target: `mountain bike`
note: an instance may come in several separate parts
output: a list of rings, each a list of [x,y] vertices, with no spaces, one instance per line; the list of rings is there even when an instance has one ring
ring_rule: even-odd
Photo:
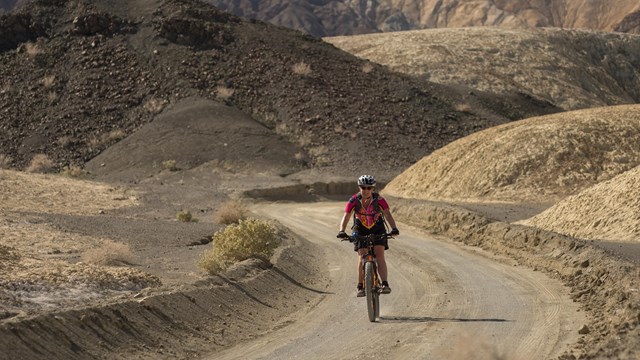
[[[380,314],[380,301],[379,297],[381,288],[381,281],[378,273],[376,257],[374,251],[374,244],[375,240],[389,238],[393,238],[390,232],[385,234],[373,234],[361,236],[352,236],[342,239],[342,241],[349,241],[353,243],[357,241],[361,243],[361,248],[367,249],[367,252],[362,255],[362,263],[364,278],[364,286],[366,297],[368,316],[370,322],[375,322]]]

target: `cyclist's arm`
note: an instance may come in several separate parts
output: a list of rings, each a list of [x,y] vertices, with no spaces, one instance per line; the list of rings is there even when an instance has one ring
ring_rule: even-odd
[[[388,222],[392,229],[393,228],[397,228],[395,221],[389,209],[390,208],[386,208],[382,210],[385,218]]]
[[[343,231],[344,232],[349,221],[351,212],[345,212],[341,221],[339,231]]]

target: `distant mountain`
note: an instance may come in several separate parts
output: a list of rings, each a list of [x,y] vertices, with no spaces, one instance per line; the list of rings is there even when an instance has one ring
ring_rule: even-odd
[[[466,0],[381,0],[377,1],[319,0],[302,1],[298,0],[205,0],[221,9],[243,17],[252,18],[303,31],[319,37],[430,28],[485,26],[516,27],[547,27],[574,28],[635,33],[640,33],[640,3],[636,0],[559,0],[555,1],[501,0],[487,2]]]

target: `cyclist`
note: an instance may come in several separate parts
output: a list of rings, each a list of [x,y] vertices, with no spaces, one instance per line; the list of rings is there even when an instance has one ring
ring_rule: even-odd
[[[384,198],[374,191],[376,184],[375,178],[371,175],[361,175],[357,181],[360,191],[352,196],[346,205],[337,238],[346,238],[350,236],[346,234],[345,230],[352,212],[354,213],[353,236],[360,236],[372,234],[378,235],[386,233],[385,220],[389,223],[392,229],[391,234],[395,235],[399,235],[399,230],[397,229],[395,221],[389,209],[389,205]],[[388,249],[388,241],[385,237],[384,239],[377,239],[374,244],[374,250],[376,257],[378,266],[378,270],[382,283],[381,293],[386,294],[390,293],[391,289],[387,280],[387,269],[384,254],[385,250]],[[367,252],[357,241],[353,249],[359,253],[358,272],[357,297],[364,297],[365,293],[363,283],[364,279],[361,256]]]

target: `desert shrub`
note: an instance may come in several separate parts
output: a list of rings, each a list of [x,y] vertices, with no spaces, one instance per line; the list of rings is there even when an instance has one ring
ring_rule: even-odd
[[[177,171],[178,169],[176,165],[176,161],[174,160],[166,160],[162,162],[162,168],[171,171]]]
[[[362,67],[362,72],[367,74],[372,72],[374,69],[373,65],[372,64],[367,62]]]
[[[61,172],[61,174],[68,177],[81,179],[85,179],[89,177],[89,172],[88,172],[81,168],[77,166],[69,166],[64,168]]]
[[[32,159],[29,165],[25,170],[32,173],[44,173],[49,172],[53,169],[54,165],[53,161],[45,154],[36,154]]]
[[[120,140],[126,137],[126,133],[121,129],[111,130],[105,137],[105,140],[109,142],[115,142]]]
[[[454,109],[459,112],[466,112],[468,113],[472,111],[472,108],[470,104],[466,103],[458,103],[454,105]]]
[[[28,57],[33,58],[37,56],[42,53],[42,51],[38,45],[34,43],[30,42],[27,42],[24,46],[24,50],[26,53]]]
[[[51,91],[47,93],[47,99],[48,99],[50,103],[55,103],[59,98],[58,93],[54,91]]]
[[[240,201],[236,200],[231,200],[224,203],[218,208],[214,214],[214,221],[219,224],[223,224],[227,225],[235,223],[239,223],[240,220],[245,220],[247,217],[248,209]]]
[[[307,64],[303,61],[297,63],[292,66],[292,70],[295,74],[303,76],[307,76],[307,75],[311,74],[312,71],[310,65]]]
[[[154,98],[150,98],[152,99],[147,100],[143,106],[143,109],[149,113],[153,114],[157,114],[161,112],[164,108],[167,102],[167,101],[160,99]]]
[[[176,218],[178,221],[183,222],[197,222],[199,221],[195,218],[193,218],[192,214],[188,211],[181,211],[177,213]]]
[[[226,269],[234,263],[251,258],[258,258],[267,259],[271,257],[275,249],[280,245],[281,241],[277,234],[275,227],[267,221],[255,219],[240,220],[239,223],[230,225],[223,230],[216,232],[213,237],[213,246],[202,254],[198,262],[199,266],[211,274],[215,274]]]
[[[42,83],[45,88],[49,88],[50,87],[54,84],[55,80],[55,75],[48,75],[43,78]]]
[[[59,145],[63,147],[67,147],[72,144],[73,140],[70,136],[64,135],[57,140],[58,145]]]
[[[98,248],[86,250],[81,256],[83,262],[99,265],[117,265],[125,263],[131,263],[133,257],[129,245],[115,242],[110,240],[107,240]]]
[[[7,169],[10,167],[13,160],[10,156],[4,154],[0,154],[0,169]]]
[[[105,145],[110,145],[126,137],[126,133],[121,129],[117,129],[111,131],[108,133],[103,134],[99,136],[94,136],[89,139],[87,144],[93,149],[99,148]]]
[[[235,91],[234,89],[222,85],[218,85],[216,89],[216,94],[217,98],[224,100],[227,100],[232,97]]]

